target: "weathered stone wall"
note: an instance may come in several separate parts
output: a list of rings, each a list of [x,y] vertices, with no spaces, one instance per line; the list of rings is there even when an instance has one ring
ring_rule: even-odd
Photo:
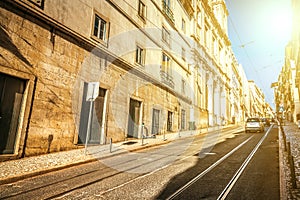
[[[5,36],[2,40],[4,45],[1,45],[1,67],[6,67],[10,70],[21,71],[32,75],[36,78],[36,82],[33,97],[30,119],[28,129],[25,154],[30,155],[46,153],[48,148],[48,139],[49,135],[53,135],[53,140],[51,144],[51,151],[59,151],[74,148],[73,142],[74,140],[75,130],[72,106],[71,96],[77,72],[86,52],[71,40],[66,39],[64,35],[58,33],[52,36],[51,27],[41,23],[40,21],[11,8],[13,13],[1,7],[1,30]]]
[[[101,87],[107,90],[107,104],[105,130],[105,138],[113,138],[113,142],[125,140],[127,133],[130,97],[142,102],[142,120],[151,133],[153,107],[160,110],[160,127],[161,133],[167,129],[167,117],[168,111],[173,112],[173,122],[172,131],[178,131],[180,127],[180,113],[183,108],[186,113],[186,129],[188,129],[189,113],[189,103],[172,93],[164,86],[147,81],[139,72],[125,70],[124,64],[115,62],[113,65],[100,50],[85,43],[76,36],[41,20],[2,1],[0,9],[1,52],[0,61],[1,72],[20,77],[30,82],[26,107],[28,120],[23,120],[23,130],[19,133],[18,150],[19,156],[23,153],[27,156],[78,148],[77,144],[83,91],[83,83],[92,81],[99,82]]]

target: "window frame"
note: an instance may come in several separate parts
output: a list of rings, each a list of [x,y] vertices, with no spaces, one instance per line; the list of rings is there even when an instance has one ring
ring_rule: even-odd
[[[184,18],[182,18],[182,22],[181,29],[183,32],[184,33],[186,33],[186,20],[185,22]]]
[[[186,61],[186,51],[184,47],[182,47],[181,50],[181,57],[183,61]]]
[[[180,130],[186,130],[186,113],[185,109],[181,109],[181,119]]]
[[[146,4],[141,0],[139,0],[138,7],[138,16],[142,18],[145,22],[147,14]],[[141,9],[142,6],[143,9]]]
[[[163,42],[170,46],[171,37],[170,33],[167,29],[167,28],[163,26],[162,29],[162,38]]]
[[[210,37],[209,28],[206,24],[204,30],[204,44],[206,45],[203,45],[207,48],[209,48],[210,42]]]
[[[145,58],[146,52],[145,48],[144,48],[140,45],[136,45],[135,58],[135,63],[139,65],[144,66],[145,64]]]
[[[172,75],[171,61],[171,57],[169,56],[164,52],[162,52],[162,63],[161,67],[162,66],[161,70],[166,73],[170,75]],[[164,61],[164,57],[165,58],[169,59],[166,61]],[[167,64],[164,64],[165,63]]]
[[[181,84],[181,93],[184,95],[186,95],[186,80],[183,78],[182,77]]]
[[[92,38],[101,43],[106,44],[109,38],[109,34],[110,24],[108,18],[105,17],[98,12],[94,11],[93,16],[91,32],[91,38]],[[104,29],[102,38],[100,37],[101,27],[101,23],[98,24],[97,37],[95,34],[95,26],[97,17],[99,20],[99,22],[105,22],[105,27]]]

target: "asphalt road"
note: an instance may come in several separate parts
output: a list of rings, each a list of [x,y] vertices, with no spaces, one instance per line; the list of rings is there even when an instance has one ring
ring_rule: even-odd
[[[268,199],[273,200],[280,199],[279,172],[278,138],[278,132],[277,128],[273,128],[267,133],[257,133],[247,134],[252,137],[248,142],[236,151],[221,163],[214,168],[209,172],[194,182],[178,194],[175,194],[182,188],[178,188],[175,192],[174,188],[178,185],[187,185],[188,182],[183,178],[190,174],[199,167],[205,164],[199,159],[199,164],[171,180],[169,185],[165,191],[157,198],[162,199],[242,199],[252,199]],[[237,144],[238,138],[237,138],[230,142],[218,145],[211,151],[217,155],[223,155],[225,146],[224,145],[234,146]],[[222,193],[229,193],[225,196],[222,196]],[[239,138],[244,138],[244,136],[240,136]],[[236,180],[234,178],[239,174]],[[226,191],[226,187],[230,188]],[[261,138],[265,136],[264,140]],[[261,142],[260,146],[257,144]]]
[[[270,129],[270,131],[266,129],[265,133],[246,133],[228,129],[217,131],[211,134],[182,139],[162,146],[124,155],[116,156],[99,161],[69,168],[0,186],[0,199],[216,199],[220,198],[235,199],[279,199],[279,178],[277,128]],[[220,196],[223,192],[227,195]],[[227,186],[228,190],[224,190]]]

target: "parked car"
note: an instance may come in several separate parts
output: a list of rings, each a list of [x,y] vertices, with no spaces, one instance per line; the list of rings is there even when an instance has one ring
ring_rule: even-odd
[[[245,131],[246,133],[249,132],[253,131],[258,132],[256,131],[263,132],[264,132],[264,124],[261,120],[260,118],[248,118],[245,124]]]

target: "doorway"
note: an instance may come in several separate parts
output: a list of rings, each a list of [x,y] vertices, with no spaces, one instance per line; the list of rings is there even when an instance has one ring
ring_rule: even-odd
[[[23,95],[25,90],[26,84],[26,80],[11,76],[0,73],[0,131],[0,154],[13,154],[15,150],[15,145],[16,141],[18,124]]]
[[[128,130],[127,137],[134,138],[138,138],[140,117],[141,102],[133,99],[130,99],[129,113],[128,122]]]
[[[172,131],[173,121],[173,113],[174,112],[168,111],[167,122],[167,131]]]
[[[100,88],[99,89],[99,93],[92,106],[91,121],[90,129],[89,138],[88,144],[104,144],[105,142],[105,117],[106,111],[105,107],[106,101],[105,102],[106,94],[106,89]],[[88,83],[85,82],[84,85],[82,103],[80,118],[80,122],[78,140],[78,144],[85,144],[86,140],[88,126],[89,110],[91,101],[86,101],[87,92],[88,88]]]
[[[181,112],[181,130],[185,130],[186,128],[186,114],[184,109],[182,109]]]
[[[152,135],[155,135],[159,133],[159,120],[160,110],[154,109],[153,109],[152,122]]]

